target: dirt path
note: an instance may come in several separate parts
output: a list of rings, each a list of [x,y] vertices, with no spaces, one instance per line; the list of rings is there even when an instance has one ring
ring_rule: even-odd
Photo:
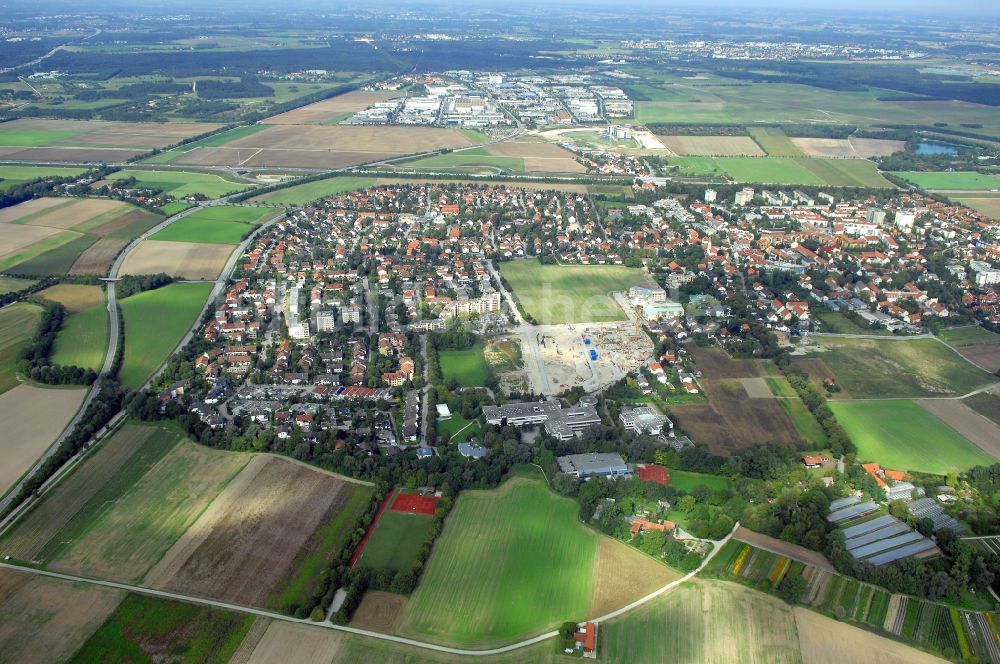
[[[835,572],[833,566],[821,553],[762,534],[751,531],[741,526],[734,534],[734,538],[756,547],[805,563],[830,572]]]

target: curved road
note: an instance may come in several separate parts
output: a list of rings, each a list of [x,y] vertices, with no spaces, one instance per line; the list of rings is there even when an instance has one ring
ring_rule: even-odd
[[[79,583],[85,583],[147,595],[234,611],[286,622],[309,625],[448,654],[472,657],[498,655],[521,649],[555,637],[560,633],[555,630],[502,647],[480,650],[455,648],[373,631],[334,624],[327,621],[315,622],[309,619],[300,619],[256,608],[172,592],[54,572],[0,562],[0,569],[9,569]],[[729,534],[721,540],[714,542],[714,547],[697,569],[622,608],[592,619],[591,622],[601,623],[625,614],[673,589],[697,575],[714,557],[731,538],[739,527],[738,522]]]

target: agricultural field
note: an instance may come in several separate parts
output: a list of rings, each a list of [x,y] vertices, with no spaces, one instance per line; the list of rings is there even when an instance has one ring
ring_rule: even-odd
[[[224,195],[248,189],[255,185],[234,180],[215,174],[195,171],[159,170],[133,169],[121,169],[107,177],[111,181],[134,177],[140,186],[158,189],[175,198],[183,198],[198,194],[213,199]]]
[[[327,125],[352,114],[365,109],[381,101],[403,96],[397,92],[364,91],[355,90],[283,113],[266,119],[266,124],[273,125]]]
[[[311,664],[318,662],[341,661],[339,655],[345,635],[331,630],[259,618],[248,633],[232,661],[247,664],[268,664],[279,661],[285,664]]]
[[[170,159],[170,164],[200,166],[240,166],[248,168],[292,168],[337,169],[417,153],[428,152],[445,148],[455,149],[475,145],[473,141],[455,129],[391,126],[353,126],[339,125],[329,126],[275,125],[217,146],[199,145]]]
[[[576,162],[572,153],[554,144],[541,142],[522,142],[514,141],[469,148],[441,155],[436,155],[409,161],[400,162],[387,167],[393,170],[418,171],[425,170],[465,173],[490,174],[561,173],[585,173],[585,167]]]
[[[672,157],[667,159],[671,166],[678,166],[681,174],[696,176],[727,176],[739,183],[752,183],[794,185],[881,187],[892,188],[892,184],[880,175],[872,162],[860,159],[830,159],[774,157]]]
[[[966,404],[965,400],[932,399],[915,401],[922,408],[938,418],[965,438],[972,442],[982,450],[995,459],[1000,460],[1000,425],[981,415]]]
[[[879,336],[892,336],[893,333],[881,327],[875,328],[869,328],[860,326],[841,312],[824,311],[813,314],[813,320],[818,321],[821,325],[820,330],[827,333],[842,334],[859,334]]]
[[[114,259],[129,242],[129,240],[110,237],[105,237],[98,240],[83,251],[70,266],[69,274],[85,276],[102,276],[106,275]]]
[[[80,664],[101,661],[155,662],[164,661],[197,662],[226,664],[239,646],[257,618],[250,615],[130,593],[107,619],[69,660],[70,664]],[[170,660],[163,659],[166,653],[172,655]]]
[[[649,664],[675,662],[709,662],[718,663],[759,661],[796,663],[801,661],[793,613],[789,606],[777,598],[729,583],[698,580],[683,585],[624,616],[601,625],[598,634],[601,661],[635,664]]]
[[[106,303],[102,286],[62,283],[47,288],[37,292],[36,295],[50,301],[62,304],[66,309],[68,313],[78,313]]]
[[[18,302],[0,309],[0,394],[12,389],[18,385],[16,377],[16,363],[21,349],[25,341],[32,337],[36,331],[41,320],[42,308],[34,304],[23,302]]]
[[[196,321],[212,288],[211,284],[174,283],[161,288],[133,295],[120,301],[124,319],[124,331],[125,343],[124,358],[119,377],[126,385],[133,388],[139,388],[164,361],[184,335]]]
[[[433,523],[434,516],[429,515],[408,513],[387,509],[382,515],[356,564],[360,566],[375,569],[389,568],[398,571],[410,571],[417,559],[420,550],[427,538]]]
[[[356,518],[367,506],[366,500],[356,498],[357,493],[370,495],[370,487],[349,481],[299,463],[273,456],[257,456],[235,477],[149,572],[144,578],[144,585],[254,606],[287,609],[282,604],[290,599],[285,593],[292,587],[300,591],[294,599],[300,603],[309,601],[330,556],[335,555],[354,527]],[[319,564],[301,565],[309,559],[318,560]]]
[[[879,139],[850,138],[846,139],[814,138],[800,138],[796,137],[789,140],[804,154],[809,157],[850,159],[855,158],[865,159],[877,156],[885,156],[903,150],[906,144],[902,141]]]
[[[11,277],[0,275],[0,295],[19,291],[29,287],[38,282],[38,280],[25,278]]]
[[[751,138],[747,136],[658,136],[662,143],[678,156],[765,156],[763,149]]]
[[[220,125],[184,123],[140,123],[91,120],[59,120],[24,118],[4,123],[0,130],[0,154],[4,159],[18,161],[98,161],[119,162],[152,150],[173,144],[183,139],[218,129]]]
[[[984,174],[976,172],[900,172],[896,175],[924,189],[935,190],[955,190],[986,191],[1000,189],[1000,176]]]
[[[66,318],[56,338],[51,358],[53,364],[65,366],[74,366],[99,371],[103,363],[108,344],[109,315],[106,306],[102,303],[79,312],[73,313]]]
[[[821,351],[812,353],[810,357],[821,359],[834,374],[839,385],[851,396],[857,398],[911,398],[962,395],[990,383],[992,378],[989,374],[973,366],[947,346],[933,339],[891,340],[851,339],[826,337],[819,341]]]
[[[268,128],[265,124],[254,124],[235,128],[195,141],[178,146],[145,159],[142,163],[149,164],[167,164],[187,153],[200,148],[213,148],[222,146],[230,142],[253,135]]]
[[[825,616],[805,608],[795,607],[794,613],[803,664],[841,664],[845,662],[855,662],[859,664],[935,664],[943,660],[894,640],[876,635],[869,631]]]
[[[76,177],[85,172],[87,168],[81,167],[39,166],[24,166],[0,165],[0,191],[5,191],[14,186],[42,178],[51,177]]]
[[[777,399],[778,403],[785,411],[793,425],[800,435],[802,440],[816,447],[822,447],[826,445],[827,439],[823,428],[798,396]]]
[[[0,573],[0,595],[3,599],[4,619],[0,627],[0,657],[6,662],[16,662],[20,664],[45,664],[65,661],[74,654],[115,610],[124,596],[124,592],[89,584],[75,583],[43,577],[24,572],[2,569]]]
[[[953,198],[955,201],[972,209],[993,220],[1000,220],[1000,196],[992,195],[988,196],[962,196]]]
[[[584,173],[586,169],[575,160],[575,156],[570,152],[554,144],[543,142],[511,141],[491,144],[484,147],[488,154],[501,158],[512,158],[522,160],[524,171],[530,173]]]
[[[3,422],[4,432],[0,440],[0,495],[5,494],[59,436],[79,409],[87,392],[87,388],[45,388],[22,384],[0,395],[0,422]]]
[[[624,543],[609,537],[600,537],[598,541],[597,554],[593,572],[593,589],[590,606],[588,612],[588,617],[599,617],[623,607],[680,578],[681,573],[655,560],[651,557],[638,553],[635,549]]]
[[[543,265],[537,259],[528,258],[500,263],[500,271],[525,311],[541,324],[555,324],[616,321],[626,320],[626,314],[608,294],[612,292],[625,291],[632,286],[651,284],[651,277],[641,269],[618,266]]]
[[[356,190],[366,189],[376,182],[374,178],[345,176],[313,181],[262,194],[250,199],[250,202],[256,202],[274,205],[281,205],[302,206],[322,198]]]
[[[985,392],[973,395],[962,400],[962,403],[968,406],[981,415],[989,419],[1000,427],[1000,397],[996,391],[992,392]]]
[[[233,244],[216,244],[182,241],[151,240],[147,239],[130,252],[123,263],[120,271],[121,275],[137,275],[165,273],[180,279],[191,280],[216,280],[234,250]]]
[[[454,380],[462,387],[480,387],[484,385],[489,371],[484,354],[483,344],[479,341],[472,348],[461,350],[439,350],[438,355],[442,378],[446,381]]]
[[[1000,335],[979,327],[966,327],[943,331],[937,336],[956,349],[958,353],[974,364],[992,373],[1000,372]]]
[[[200,209],[172,223],[150,237],[151,241],[161,241],[215,244],[239,244],[247,234],[253,231],[257,223],[273,211],[252,208],[232,206],[213,206]]]
[[[800,157],[804,156],[802,152],[794,142],[780,128],[772,127],[751,127],[748,131],[753,139],[760,145],[769,156],[776,157]]]
[[[451,644],[480,647],[507,642],[544,631],[564,621],[584,619],[591,601],[592,588],[579,580],[589,579],[595,562],[598,536],[579,523],[576,503],[551,492],[541,478],[518,475],[494,490],[462,492],[451,511],[419,584],[408,605],[400,629],[403,634]]]
[[[880,400],[866,402],[830,401],[829,406],[858,448],[858,457],[867,461],[875,461],[887,468],[942,474],[965,471],[977,464],[988,465],[997,461],[939,419],[910,400]]]

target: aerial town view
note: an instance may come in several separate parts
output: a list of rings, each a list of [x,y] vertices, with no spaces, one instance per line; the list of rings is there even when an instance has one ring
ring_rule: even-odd
[[[642,1],[635,3],[414,0],[256,2],[0,0],[0,664],[107,662],[277,664],[543,663],[1000,664],[1000,7],[994,0]]]

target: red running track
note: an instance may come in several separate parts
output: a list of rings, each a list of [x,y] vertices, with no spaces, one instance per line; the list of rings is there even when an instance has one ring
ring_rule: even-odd
[[[437,496],[424,496],[417,494],[412,494],[400,493],[396,498],[391,507],[392,510],[401,512],[431,515],[435,514],[436,505],[439,500]]]
[[[378,522],[388,505],[395,492],[395,488],[391,488],[381,503],[378,510],[362,540],[360,541],[349,562],[349,567],[353,567],[363,551],[364,548],[374,531]]]

